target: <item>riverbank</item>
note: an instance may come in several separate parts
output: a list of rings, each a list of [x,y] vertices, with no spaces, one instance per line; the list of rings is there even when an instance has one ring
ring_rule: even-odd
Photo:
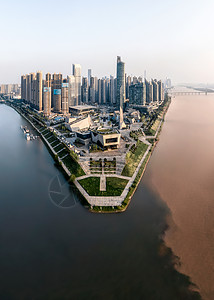
[[[86,177],[91,178],[94,177],[82,176],[85,174],[80,172],[77,178],[66,165],[63,159],[68,155],[66,154],[64,158],[59,157],[58,153],[45,136],[49,134],[47,134],[47,130],[45,131],[45,125],[38,120],[35,121],[42,127],[42,131],[33,123],[35,120],[31,121],[32,116],[24,114],[16,107],[10,103],[10,106],[16,110],[22,117],[24,117],[39,134],[49,150],[58,165],[62,170],[69,180],[71,184],[75,186],[76,190],[81,194],[81,196],[84,200],[85,205],[91,212],[102,213],[115,213],[124,212],[127,208],[142,178],[145,171],[150,158],[157,143],[159,134],[161,130],[162,125],[166,113],[170,104],[170,100],[168,100],[164,106],[164,108],[161,112],[161,118],[158,125],[154,136],[144,136],[138,140],[148,146],[142,158],[138,164],[131,178],[125,177],[120,181],[122,182],[125,178],[128,182],[123,191],[121,195],[117,196],[90,196],[83,187],[80,183],[82,179]],[[106,178],[110,177],[120,179],[121,176],[115,175],[105,175]],[[61,144],[60,140],[58,144]],[[42,134],[45,132],[46,134]],[[76,163],[78,164],[78,160]]]

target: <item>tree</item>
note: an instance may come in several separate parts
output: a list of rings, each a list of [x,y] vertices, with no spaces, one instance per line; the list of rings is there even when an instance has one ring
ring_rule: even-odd
[[[76,177],[74,174],[71,174],[70,179],[69,177],[69,182],[73,183],[75,181]]]

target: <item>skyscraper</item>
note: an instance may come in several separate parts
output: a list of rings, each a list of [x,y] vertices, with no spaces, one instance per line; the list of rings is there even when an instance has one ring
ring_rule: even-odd
[[[88,93],[89,95],[88,90],[88,81],[87,77],[83,77],[82,80],[82,94],[81,92],[82,96],[82,103],[88,103]]]
[[[44,104],[43,102],[44,108],[44,114],[45,116],[49,116],[51,113],[51,87],[44,87],[43,91],[44,93],[44,102],[43,100]]]
[[[122,99],[122,103],[124,103],[125,97],[125,63],[121,61],[121,57],[119,55],[117,58],[117,104],[119,107],[121,103],[121,99]]]
[[[122,129],[123,125],[123,106],[125,99],[125,63],[121,61],[121,57],[119,56],[117,56],[117,104],[120,108],[120,129]]]
[[[102,104],[106,104],[106,81],[107,80],[103,79],[101,81],[101,102]]]
[[[159,99],[157,100],[162,101],[164,100],[164,89],[162,81],[160,81],[162,80],[158,81],[158,94],[159,98],[158,96]]]
[[[159,96],[158,85],[157,80],[152,80],[153,90],[153,102],[158,102],[159,100]]]
[[[126,80],[126,98],[130,99],[129,98],[129,88],[131,84],[132,78],[131,80],[131,76],[128,76]]]
[[[95,79],[96,78],[92,77],[90,79],[90,101],[93,105],[95,103],[96,97],[95,99],[96,95],[95,83]]]
[[[146,102],[147,104],[151,104],[153,101],[153,87],[152,83],[146,80],[145,79],[146,89]]]
[[[21,78],[21,98],[22,100],[26,100],[26,75],[22,75]],[[1,92],[3,93],[2,89]]]
[[[69,113],[68,98],[68,90],[69,84],[67,82],[63,82],[62,84],[61,93],[61,106],[62,112],[63,114],[67,114]]]
[[[54,89],[53,95],[54,99],[53,98],[54,107],[54,111],[59,113],[60,112],[61,112],[62,103],[60,102],[62,102],[61,99],[61,89]]]
[[[54,90],[59,89],[61,89],[62,81],[62,75],[61,73],[57,74],[55,72],[52,76],[51,86],[52,88],[52,106],[55,107],[54,100],[55,99]]]
[[[115,83],[114,78],[113,76],[110,76],[110,102],[112,105],[115,104],[115,84],[114,81]]]
[[[76,96],[75,89],[75,77],[72,75],[68,76],[67,75],[68,85],[68,103],[69,107],[76,105],[75,104],[75,94]]]
[[[129,104],[136,105],[145,105],[146,97],[146,87],[144,81],[143,83],[139,83],[130,85],[129,90]]]
[[[42,73],[40,70],[38,73],[37,71],[36,78],[36,101],[35,105],[37,110],[40,111],[42,111]]]
[[[91,82],[92,70],[90,69],[88,69],[88,84],[90,87]]]
[[[78,64],[73,64],[73,75],[75,79],[75,104],[73,105],[79,105],[81,102],[81,66]]]

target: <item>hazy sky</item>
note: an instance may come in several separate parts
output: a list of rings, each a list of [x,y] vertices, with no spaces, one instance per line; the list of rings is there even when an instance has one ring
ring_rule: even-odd
[[[71,63],[78,63],[82,64],[82,72],[85,76],[88,68],[92,68],[93,75],[97,76],[114,75],[116,66],[116,56],[120,55],[126,64],[126,70],[127,74],[143,75],[146,68],[148,77],[164,79],[168,75],[175,83],[184,82],[214,82],[214,0],[155,0],[151,1],[147,0],[110,0],[106,1],[94,0],[56,0],[39,0],[35,1],[25,0],[7,0],[1,2],[1,14],[0,83],[6,83],[19,82],[21,74],[40,70],[44,72],[60,72],[66,75],[71,73]]]

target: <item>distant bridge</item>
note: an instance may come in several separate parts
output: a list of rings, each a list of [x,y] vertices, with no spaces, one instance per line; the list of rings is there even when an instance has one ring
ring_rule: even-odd
[[[199,95],[204,94],[202,95],[206,95],[209,93],[206,91],[196,91],[192,92],[178,91],[170,91],[168,94],[171,96],[176,96],[191,95]]]

